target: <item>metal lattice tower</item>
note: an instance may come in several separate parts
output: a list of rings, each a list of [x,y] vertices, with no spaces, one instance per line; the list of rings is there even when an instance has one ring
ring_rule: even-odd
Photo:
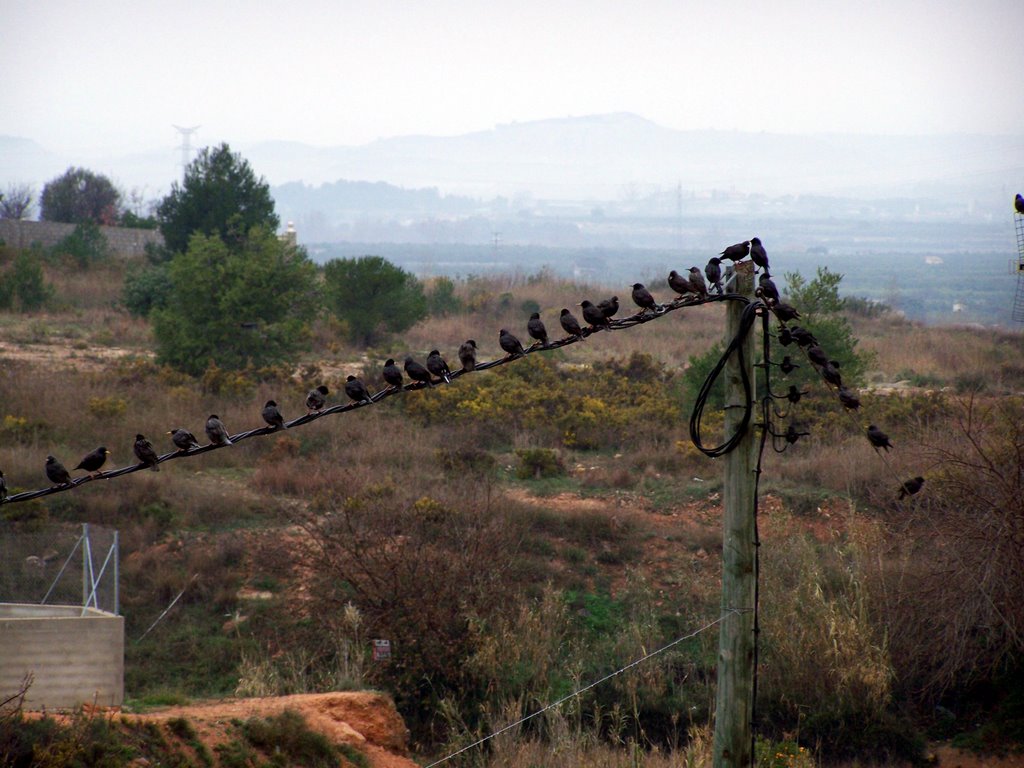
[[[1014,301],[1012,317],[1015,322],[1024,323],[1024,214],[1014,212],[1014,216],[1017,248],[1016,270],[1017,274],[1017,284]]]
[[[182,173],[184,179],[190,160],[190,156],[192,151],[191,144],[191,135],[197,131],[202,126],[184,127],[172,125],[182,137],[182,142],[179,148],[182,153]]]

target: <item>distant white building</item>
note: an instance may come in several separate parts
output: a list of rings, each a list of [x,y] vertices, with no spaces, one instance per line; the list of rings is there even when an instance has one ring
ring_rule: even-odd
[[[925,263],[928,265],[940,265],[944,263],[943,259],[938,256],[925,256]]]

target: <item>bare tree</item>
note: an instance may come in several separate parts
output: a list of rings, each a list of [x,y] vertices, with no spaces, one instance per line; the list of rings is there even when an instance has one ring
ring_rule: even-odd
[[[29,184],[10,183],[0,196],[0,219],[7,219],[20,220],[29,218],[33,210],[35,201],[35,189]]]
[[[924,492],[899,503],[897,519],[908,535],[901,537],[902,565],[889,574],[888,619],[892,649],[907,678],[920,693],[933,694],[992,675],[1012,665],[1024,651],[1024,495],[1024,397],[1007,397],[996,400],[972,397],[955,405],[954,428],[925,441],[924,457],[930,464]]]

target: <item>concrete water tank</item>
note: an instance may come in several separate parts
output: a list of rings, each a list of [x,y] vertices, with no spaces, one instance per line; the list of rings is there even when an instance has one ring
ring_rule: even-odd
[[[35,677],[25,697],[24,706],[30,710],[72,709],[80,705],[121,706],[124,695],[124,617],[93,608],[74,606],[0,603],[0,699],[18,692],[27,673]]]

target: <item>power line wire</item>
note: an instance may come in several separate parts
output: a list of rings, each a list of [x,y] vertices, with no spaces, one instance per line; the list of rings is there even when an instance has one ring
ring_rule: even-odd
[[[740,611],[734,609],[729,609],[716,619],[706,624],[688,635],[682,636],[612,672],[598,680],[591,683],[496,731],[438,760],[428,764],[423,768],[432,768],[445,762],[467,751],[480,746],[492,739],[556,707],[569,700],[582,694],[607,681],[687,640],[692,639],[723,621],[726,616]]]
[[[642,311],[630,316],[610,320],[607,330],[615,331],[629,329],[663,317],[669,313],[680,309],[723,301],[750,301],[740,294],[723,294],[701,298],[680,298],[662,305],[653,312]],[[139,463],[104,472],[96,476],[91,474],[74,479],[69,483],[13,494],[0,501],[0,505],[22,502],[75,489],[94,481],[112,479],[150,468],[150,464]],[[369,402],[361,401],[335,405],[317,412],[305,414],[285,423],[285,429],[299,427],[327,416],[357,410],[403,392],[448,383],[441,379],[430,384],[415,382],[399,388],[386,388],[374,394]],[[475,365],[475,371],[483,371],[512,362],[532,353],[550,351],[580,342],[604,330],[586,328],[580,336],[570,336],[545,344],[538,342],[524,349],[523,355],[512,355]],[[213,443],[185,451],[172,451],[158,456],[156,464],[177,459],[192,457],[226,446]],[[282,429],[266,426],[231,435],[230,440],[234,443],[278,433]],[[450,372],[452,381],[470,372],[461,369]]]

